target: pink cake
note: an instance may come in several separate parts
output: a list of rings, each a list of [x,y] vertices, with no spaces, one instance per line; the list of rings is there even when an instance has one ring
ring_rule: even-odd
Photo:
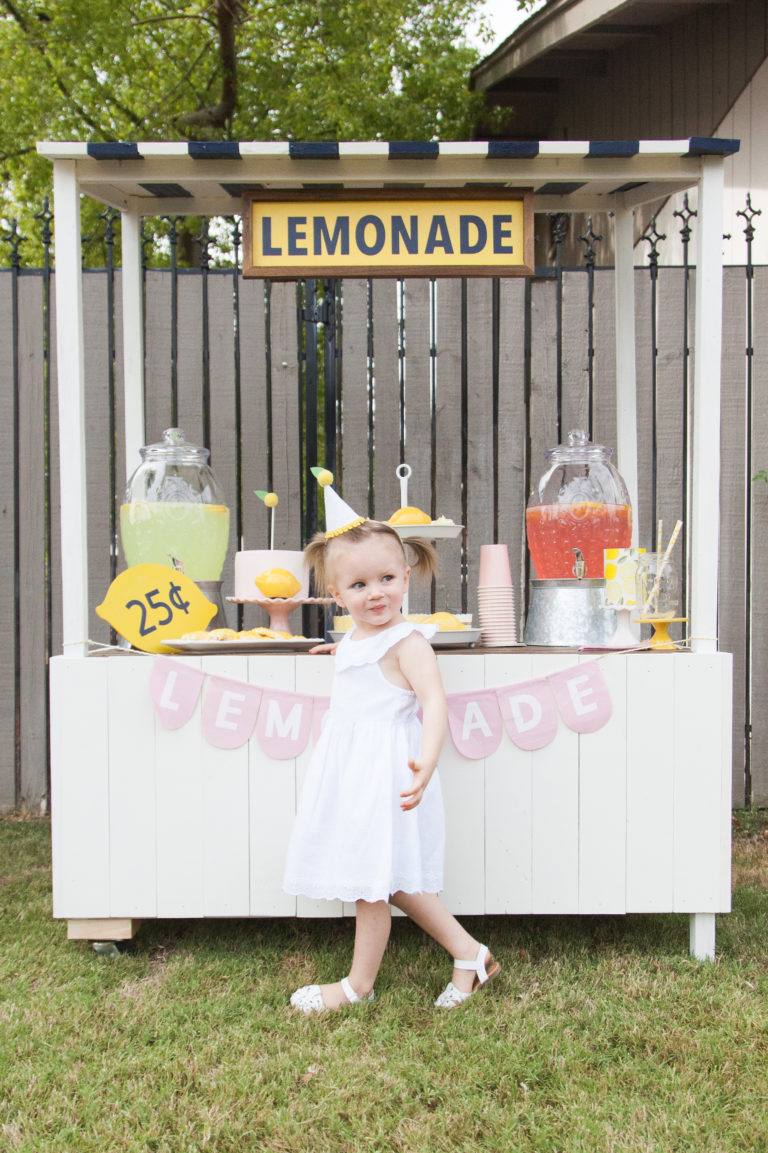
[[[282,569],[292,573],[301,584],[301,588],[292,599],[303,599],[309,597],[309,576],[303,552],[287,550],[249,550],[236,552],[234,573],[235,595],[236,600],[266,600],[254,581],[266,571],[272,569]]]

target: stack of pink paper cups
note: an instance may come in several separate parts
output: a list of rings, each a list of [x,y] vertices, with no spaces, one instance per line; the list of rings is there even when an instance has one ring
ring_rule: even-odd
[[[478,605],[481,630],[481,641],[483,645],[500,647],[517,644],[517,632],[515,608],[508,549],[504,544],[481,545],[478,590]]]

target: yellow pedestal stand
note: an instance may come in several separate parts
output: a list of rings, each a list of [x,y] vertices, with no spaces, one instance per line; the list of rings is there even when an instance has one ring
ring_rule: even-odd
[[[639,618],[635,618],[638,623],[647,623],[653,625],[654,631],[650,643],[651,648],[662,651],[675,651],[677,646],[668,633],[668,626],[673,623],[684,622],[689,618],[681,618],[670,616],[644,616]]]

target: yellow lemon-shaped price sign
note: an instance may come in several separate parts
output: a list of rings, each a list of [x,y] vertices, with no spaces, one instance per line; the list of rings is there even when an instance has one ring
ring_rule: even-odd
[[[161,653],[175,651],[165,641],[179,638],[192,631],[204,629],[216,614],[217,606],[208,601],[193,580],[184,574],[168,566],[148,563],[129,567],[112,582],[102,603],[96,607],[95,612],[136,648],[149,653]]]

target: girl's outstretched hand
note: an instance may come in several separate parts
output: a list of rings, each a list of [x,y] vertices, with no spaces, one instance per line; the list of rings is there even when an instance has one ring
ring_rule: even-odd
[[[423,798],[424,792],[433,772],[412,759],[407,763],[414,775],[411,788],[401,793],[401,810],[408,811],[415,808]]]
[[[314,646],[308,650],[308,654],[327,654],[334,655],[337,649],[339,641],[334,643],[325,643]]]

